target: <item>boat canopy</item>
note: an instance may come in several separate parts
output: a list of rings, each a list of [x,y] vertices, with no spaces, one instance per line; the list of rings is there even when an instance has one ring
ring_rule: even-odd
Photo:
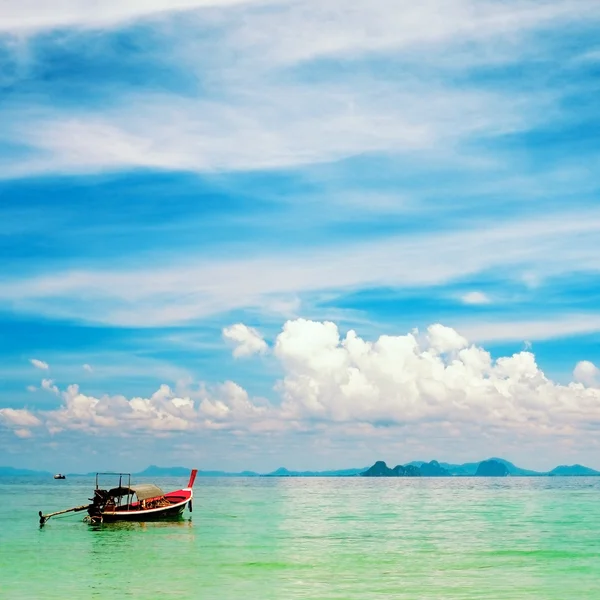
[[[153,484],[138,484],[129,486],[113,488],[108,492],[110,496],[117,497],[135,494],[140,501],[164,496],[164,492],[157,486]]]

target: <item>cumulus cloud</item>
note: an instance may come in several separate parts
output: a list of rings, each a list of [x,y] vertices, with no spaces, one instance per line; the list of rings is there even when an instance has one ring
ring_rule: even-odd
[[[276,354],[284,366],[285,376],[278,386],[283,398],[282,411],[288,418],[390,424],[445,422],[457,424],[504,428],[539,433],[558,432],[600,421],[600,389],[586,389],[581,384],[559,385],[547,379],[530,351],[494,360],[485,349],[469,344],[458,332],[438,324],[432,325],[421,342],[413,333],[402,336],[382,336],[374,342],[365,341],[351,330],[342,338],[335,324],[296,320],[286,324],[276,343]]]
[[[22,428],[23,429],[18,429],[14,431],[14,434],[18,437],[22,439],[27,439],[33,437],[33,433],[28,429]]]
[[[589,361],[579,361],[574,370],[573,375],[576,381],[588,386],[600,386],[600,369],[596,365]]]
[[[550,381],[539,367],[532,352],[524,351],[494,360],[488,351],[471,343],[454,329],[438,324],[431,325],[424,334],[384,335],[373,341],[365,340],[352,330],[343,335],[335,323],[297,319],[286,322],[274,345],[274,354],[283,371],[283,378],[274,385],[280,397],[272,402],[252,396],[234,381],[181,393],[164,384],[150,397],[88,396],[75,384],[61,391],[51,380],[44,380],[41,386],[58,395],[62,402],[59,409],[32,413],[24,409],[0,409],[1,421],[11,429],[27,429],[44,424],[50,433],[57,434],[65,430],[113,434],[155,432],[165,435],[178,433],[219,430],[240,434],[257,434],[277,432],[343,430],[347,436],[374,436],[379,428],[396,428],[433,439],[441,434],[450,435],[460,440],[480,436],[554,439],[593,432],[600,427],[600,387],[597,381],[598,369],[586,360],[575,367],[575,382],[563,385]],[[245,332],[251,329],[242,327],[233,330]]]
[[[57,395],[60,393],[58,388],[55,384],[54,386],[54,381],[51,379],[43,379],[41,382],[41,388],[51,392]]]
[[[36,368],[42,370],[49,370],[49,365],[47,362],[33,358],[34,359],[30,359],[30,363]]]
[[[489,304],[491,301],[487,295],[482,292],[478,291],[471,291],[462,296],[461,299],[464,304],[473,305],[480,305]]]
[[[440,324],[434,324],[429,327],[427,331],[427,337],[431,351],[440,352],[440,353],[456,351],[463,349],[468,345],[467,339],[462,336],[452,328],[444,326]]]
[[[240,323],[224,328],[222,333],[224,338],[235,344],[233,355],[237,358],[250,356],[254,354],[264,354],[268,349],[267,344],[261,334],[255,329]]]
[[[18,428],[27,427],[33,427],[41,425],[41,420],[28,410],[24,409],[2,408],[0,411],[0,419],[9,426],[14,426]]]
[[[93,372],[93,368],[88,364],[87,363],[82,366],[83,370],[89,373],[91,373]]]
[[[62,400],[62,404],[58,409],[39,413],[51,434],[71,430],[92,433],[106,432],[116,434],[127,434],[133,432],[156,432],[163,434],[189,431],[242,428],[251,431],[254,424],[262,416],[268,417],[266,408],[252,401],[245,390],[233,382],[226,382],[209,391],[203,388],[193,396],[177,394],[165,383],[151,396],[127,398],[121,395],[95,397],[82,392],[79,386],[75,384],[69,386],[63,391],[52,385]],[[258,427],[264,427],[262,422]]]

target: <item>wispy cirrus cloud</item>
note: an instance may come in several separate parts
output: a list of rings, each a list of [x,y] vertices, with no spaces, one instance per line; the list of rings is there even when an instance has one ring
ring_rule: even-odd
[[[103,0],[101,11],[94,0],[55,0],[51,5],[41,0],[27,0],[17,3],[7,0],[1,0],[0,5],[0,30],[28,32],[52,28],[113,26],[121,22],[145,17],[157,14],[211,7],[220,7],[251,2],[252,0],[111,0]]]
[[[10,280],[0,286],[0,303],[15,310],[119,325],[153,326],[184,323],[237,308],[258,307],[271,296],[284,297],[338,290],[390,285],[420,287],[439,285],[494,269],[505,272],[507,277],[517,280],[533,270],[541,277],[577,270],[596,272],[600,269],[596,243],[600,228],[600,214],[591,211],[586,217],[566,215],[507,224],[483,229],[396,237],[383,241],[299,252],[295,251],[286,256],[260,256],[227,261],[221,260],[176,267],[169,266],[128,270],[82,270]]]
[[[434,152],[438,161],[442,146],[452,147],[471,136],[504,134],[527,129],[540,114],[540,102],[549,111],[547,98],[507,103],[501,94],[488,91],[412,85],[377,84],[368,77],[355,88],[331,85],[269,85],[244,91],[241,97],[216,102],[162,95],[127,96],[121,105],[100,113],[77,110],[66,114],[53,109],[34,110],[26,120],[17,120],[22,108],[7,110],[4,136],[27,148],[27,160],[16,161],[6,154],[2,159],[4,178],[55,173],[82,173],[141,168],[202,172],[273,169],[335,161],[366,152]],[[379,89],[377,94],[368,91],[374,83]]]
[[[157,21],[144,23],[149,37],[164,47],[160,64],[178,65],[190,83],[184,93],[157,92],[158,84],[140,94],[121,81],[104,87],[109,100],[101,107],[83,102],[66,110],[44,104],[38,96],[19,98],[18,76],[13,83],[15,103],[6,107],[2,130],[6,145],[21,148],[17,160],[8,153],[3,154],[3,177],[22,177],[28,174],[81,173],[138,168],[196,171],[259,170],[333,161],[358,154],[374,152],[398,153],[419,151],[431,154],[429,160],[456,155],[459,147],[476,138],[503,136],[550,121],[562,112],[561,100],[569,89],[552,87],[542,79],[527,88],[515,81],[508,88],[486,84],[474,77],[464,77],[459,86],[447,68],[468,72],[474,56],[477,69],[526,60],[531,35],[572,22],[585,24],[600,18],[597,4],[589,1],[544,3],[516,2],[505,4],[456,0],[448,3],[360,2],[349,12],[345,3],[334,0],[323,3],[278,2],[230,8],[216,1],[214,10],[194,12],[184,18],[167,12]],[[166,3],[156,1],[146,6],[136,2],[118,3],[102,12],[108,19],[166,10]],[[65,3],[63,17],[57,9],[57,23],[93,23],[100,18],[90,7],[75,10],[76,3]],[[343,74],[329,61],[338,56],[353,65],[352,75]],[[15,9],[13,20],[27,21],[27,9]],[[20,53],[35,63],[35,47]],[[210,4],[190,1],[179,4],[197,8]],[[301,71],[306,62],[314,63],[308,72]]]
[[[600,316],[594,313],[565,315],[561,314],[548,319],[533,318],[518,320],[501,319],[495,322],[491,320],[479,320],[469,323],[461,322],[458,318],[453,325],[471,339],[483,342],[516,341],[535,340],[539,341],[555,338],[565,338],[600,332]]]

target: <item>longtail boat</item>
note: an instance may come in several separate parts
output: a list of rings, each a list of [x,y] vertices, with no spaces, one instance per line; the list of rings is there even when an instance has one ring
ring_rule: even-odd
[[[40,524],[42,527],[51,516],[87,510],[86,520],[91,523],[109,523],[119,521],[150,521],[181,516],[186,507],[192,512],[193,487],[197,473],[196,469],[191,471],[187,487],[174,491],[166,493],[154,484],[147,483],[137,484],[131,484],[131,473],[96,473],[96,483],[91,503],[47,514],[39,513]],[[118,486],[106,489],[100,486],[100,479],[104,476],[118,477]]]

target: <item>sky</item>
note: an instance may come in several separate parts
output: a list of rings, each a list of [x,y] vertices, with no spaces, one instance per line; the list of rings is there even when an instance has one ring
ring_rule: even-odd
[[[0,0],[0,465],[56,471],[137,470],[152,464],[231,470],[360,468],[382,459],[393,465],[414,460],[473,461],[499,455],[529,469],[581,463],[600,469],[600,93],[600,4],[595,0],[423,0],[168,0]]]

